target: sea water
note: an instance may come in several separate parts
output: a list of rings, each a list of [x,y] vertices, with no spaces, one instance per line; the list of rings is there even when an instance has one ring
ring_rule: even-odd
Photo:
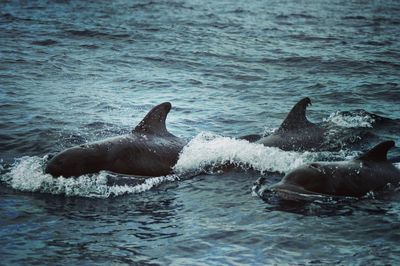
[[[400,6],[399,1],[118,1],[3,1],[0,5],[0,264],[50,264],[54,265],[89,264],[153,265],[158,264],[189,265],[252,265],[286,264],[293,265],[348,264],[367,265],[398,264],[400,260],[400,194],[393,191],[343,203],[276,204],[262,201],[257,195],[256,182],[261,177],[271,183],[278,181],[286,172],[302,164],[322,160],[348,160],[380,141],[390,139],[400,143],[400,63]],[[71,178],[55,178],[43,173],[48,157],[68,147],[130,132],[152,107],[166,100],[174,105],[167,119],[167,127],[170,132],[188,141],[171,175],[132,182],[111,182],[119,175],[107,172]],[[313,103],[306,112],[312,122],[328,122],[349,130],[360,129],[369,133],[363,145],[331,152],[291,152],[236,139],[247,134],[266,135],[277,129],[293,105],[303,97],[310,97]],[[377,124],[377,116],[390,119],[390,123]],[[395,147],[388,157],[399,157],[400,151]],[[235,166],[227,172],[219,166],[227,164]]]

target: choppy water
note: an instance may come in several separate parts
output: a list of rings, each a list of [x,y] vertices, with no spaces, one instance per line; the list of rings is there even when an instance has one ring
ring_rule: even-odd
[[[283,173],[305,162],[349,159],[380,140],[392,139],[400,144],[400,82],[399,1],[125,1],[2,1],[0,6],[0,256],[3,264],[141,264],[210,265],[233,264],[340,264],[375,265],[400,263],[400,195],[394,191],[347,203],[284,205],[263,202],[256,194],[255,181],[262,176],[270,183],[279,180]],[[173,105],[166,127],[174,134],[190,140],[175,168],[177,174],[140,181],[122,180],[107,172],[75,179],[53,178],[42,173],[47,156],[70,146],[129,132],[153,105],[169,100]],[[333,152],[310,153],[287,152],[234,139],[242,135],[268,133],[277,128],[294,103],[307,95],[314,103],[307,113],[313,122],[329,121],[351,131],[355,138],[368,136],[362,145]],[[227,162],[251,169],[220,173],[217,166]],[[398,158],[400,151],[396,147],[390,155]],[[203,170],[209,172],[192,177]]]

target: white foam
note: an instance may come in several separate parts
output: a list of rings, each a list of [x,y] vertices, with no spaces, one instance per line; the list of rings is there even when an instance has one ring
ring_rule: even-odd
[[[241,140],[220,136],[210,133],[203,132],[194,137],[182,151],[178,161],[174,167],[175,175],[148,178],[136,185],[111,185],[107,183],[108,177],[113,175],[105,171],[95,174],[85,175],[75,178],[66,178],[60,177],[56,178],[44,173],[43,169],[48,157],[27,156],[20,158],[10,167],[4,167],[0,163],[0,168],[4,168],[5,173],[0,175],[0,181],[4,182],[16,190],[32,192],[48,193],[61,195],[100,198],[104,198],[126,194],[140,193],[151,189],[163,183],[179,180],[181,176],[186,176],[230,164],[244,168],[252,168],[262,173],[266,171],[285,173],[303,164],[317,161],[321,158],[330,158],[335,154],[322,152],[318,153],[307,152],[301,153],[281,150],[273,147],[266,147],[261,144],[251,143],[245,140]],[[337,154],[341,159],[345,154]],[[395,165],[400,168],[400,163]]]
[[[1,180],[13,188],[22,191],[47,193],[70,196],[77,196],[95,198],[104,198],[126,194],[138,193],[146,191],[158,185],[167,181],[174,181],[180,178],[175,175],[164,176],[148,178],[141,184],[133,186],[123,185],[107,185],[107,179],[108,173],[104,171],[97,174],[87,175],[83,175],[76,178],[65,178],[61,177],[55,178],[50,175],[43,172],[43,166],[46,161],[46,157],[41,158],[36,156],[31,157],[27,156],[17,160],[8,172],[0,176]]]
[[[317,155],[309,152],[302,153],[294,152],[288,152],[272,147],[266,147],[261,144],[251,143],[246,140],[241,140],[219,136],[211,133],[203,132],[195,137],[185,146],[180,155],[178,162],[174,167],[174,171],[179,174],[193,172],[204,171],[211,167],[221,166],[227,164],[233,164],[237,166],[250,167],[261,172],[268,171],[286,172],[305,163],[313,161]]]
[[[277,128],[270,128],[266,126],[265,125],[262,135],[262,137],[265,137],[272,134],[273,133],[279,129]]]
[[[369,115],[367,114],[363,114],[365,115],[359,114],[347,115],[338,111],[333,113],[327,118],[324,118],[323,121],[326,122],[331,122],[339,126],[347,128],[355,128],[357,127],[372,128],[375,121],[375,119]]]

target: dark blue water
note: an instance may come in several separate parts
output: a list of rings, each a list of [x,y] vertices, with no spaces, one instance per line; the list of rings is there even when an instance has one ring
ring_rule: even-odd
[[[400,263],[400,194],[393,191],[345,203],[286,205],[265,202],[257,196],[255,182],[261,175],[269,182],[278,181],[285,172],[303,163],[319,160],[347,160],[381,140],[392,139],[400,144],[400,3],[396,1],[121,1],[1,1],[0,6],[0,255],[3,264],[140,264],[208,265],[273,264],[308,265],[333,264],[379,265]],[[169,131],[190,141],[175,167],[175,175],[152,178],[143,183],[109,183],[117,177],[105,172],[75,179],[53,178],[42,171],[48,156],[70,146],[130,132],[152,106],[169,100],[174,105],[166,122]],[[361,131],[367,137],[361,145],[332,152],[287,152],[233,139],[241,135],[269,133],[278,127],[291,107],[300,99],[307,96],[314,102],[306,114],[312,122],[328,121],[351,132],[357,140]],[[217,166],[227,162],[252,168],[220,173]],[[400,157],[400,150],[396,147],[389,157]],[[192,176],[204,169],[209,173]],[[385,116],[384,122],[376,121]]]

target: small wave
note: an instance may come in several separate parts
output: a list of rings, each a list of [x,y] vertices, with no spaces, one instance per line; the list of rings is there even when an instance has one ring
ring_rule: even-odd
[[[275,18],[280,20],[283,19],[288,19],[292,18],[297,19],[316,19],[316,17],[312,15],[308,14],[298,13],[293,13],[289,14],[280,14],[275,17]]]
[[[242,140],[219,136],[211,133],[203,132],[195,137],[185,146],[180,155],[178,162],[174,167],[174,171],[179,174],[184,173],[197,172],[201,172],[205,171],[211,167],[211,169],[220,167],[228,164],[242,167],[243,168],[252,168],[262,173],[266,171],[271,172],[285,172],[299,166],[316,158],[317,154],[307,152],[303,153],[291,152],[286,152],[274,147],[266,147],[261,144],[250,143],[246,140]]]
[[[127,194],[141,193],[166,182],[178,180],[179,176],[173,175],[147,178],[140,183],[134,186],[124,185],[108,185],[108,178],[110,174],[104,170],[97,174],[87,175],[83,175],[76,178],[65,178],[61,177],[55,178],[48,174],[44,174],[43,167],[47,160],[47,156],[43,157],[32,156],[32,157],[27,156],[18,159],[11,167],[8,172],[0,176],[0,180],[18,191],[33,192],[48,193],[56,195],[75,196],[94,198],[105,198]]]
[[[364,45],[379,46],[385,46],[392,45],[393,43],[392,41],[388,40],[378,41],[369,40],[365,41],[359,42]],[[394,65],[396,65],[395,63]]]
[[[85,38],[96,38],[111,39],[115,40],[120,39],[124,40],[129,38],[132,37],[128,34],[124,33],[111,33],[85,29],[86,30],[75,30],[71,29],[65,31],[66,33],[76,37]]]
[[[329,36],[324,37],[326,36],[307,35],[303,33],[299,34],[288,35],[288,37],[296,40],[303,41],[307,41],[324,42],[331,42],[336,41],[339,39]]]
[[[350,113],[352,112],[340,112],[339,111],[332,113],[328,118],[324,118],[323,121],[326,122],[331,122],[339,126],[347,128],[355,128],[359,127],[366,128],[372,128],[374,123],[375,123],[375,119],[370,115],[366,112]]]
[[[97,49],[101,48],[97,45],[91,44],[84,44],[80,45],[80,47],[88,49]]]
[[[358,15],[356,16],[346,16],[342,17],[342,19],[347,20],[367,20],[367,17]]]
[[[57,41],[50,39],[45,39],[47,40],[42,40],[34,41],[30,44],[41,46],[48,46],[53,45],[58,43]]]
[[[150,7],[155,5],[157,3],[153,1],[148,1],[150,2],[142,3],[136,3],[129,7],[132,9],[142,9]]]

